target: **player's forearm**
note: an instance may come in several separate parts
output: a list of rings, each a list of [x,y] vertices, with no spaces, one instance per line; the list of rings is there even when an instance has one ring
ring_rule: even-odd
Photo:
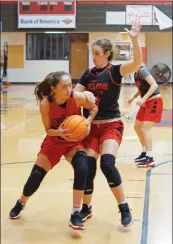
[[[47,129],[46,132],[48,136],[59,136],[59,131],[57,130],[51,129]]]
[[[135,66],[139,66],[141,65],[143,60],[141,59],[143,59],[142,54],[142,52],[138,39],[132,39],[133,51],[133,62]]]
[[[154,85],[151,85],[150,90],[149,88],[148,92],[142,97],[146,100],[155,92],[158,87],[158,85],[156,84],[152,84]]]
[[[137,98],[140,94],[140,92],[138,91],[134,94],[133,99]]]
[[[96,104],[89,112],[89,116],[88,116],[87,120],[91,123],[93,119],[94,119],[98,111],[98,108]]]
[[[132,39],[133,49],[133,60],[129,62],[125,63],[121,65],[120,72],[122,76],[127,76],[131,74],[132,73],[136,72],[138,70],[142,63],[142,53],[139,43],[137,39]]]

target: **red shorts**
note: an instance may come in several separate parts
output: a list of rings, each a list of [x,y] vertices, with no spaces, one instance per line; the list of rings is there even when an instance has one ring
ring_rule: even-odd
[[[101,124],[92,124],[90,133],[88,136],[84,141],[85,148],[89,148],[93,150],[98,153],[100,153],[100,146],[104,141],[108,139],[112,139],[116,141],[120,145],[121,143],[124,129],[124,125],[120,119],[119,121],[117,121]]]
[[[68,142],[64,140],[60,140],[60,139],[54,137],[46,136],[46,137],[41,146],[40,152],[37,154],[42,154],[48,159],[52,166],[53,167],[58,163],[63,155],[67,155],[70,151],[76,148],[77,149],[84,149],[84,146],[82,142]]]
[[[158,124],[161,120],[163,108],[163,101],[161,97],[156,97],[158,98],[154,98],[145,102],[145,107],[143,107],[141,106],[137,114],[136,119],[137,120],[141,121],[145,121],[158,122]]]

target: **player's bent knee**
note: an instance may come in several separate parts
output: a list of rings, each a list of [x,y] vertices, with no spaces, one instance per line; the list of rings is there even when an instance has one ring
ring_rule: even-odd
[[[118,170],[115,166],[115,157],[113,155],[109,154],[102,154],[100,163],[101,162],[100,166],[102,171],[106,178],[110,187],[112,188],[114,187],[118,187],[122,183],[120,174]]]
[[[96,159],[97,160],[99,156],[99,154],[97,152],[90,148],[86,148],[86,152],[88,157],[91,157]]]
[[[44,169],[37,165],[34,165],[30,175],[24,187],[23,191],[23,195],[26,197],[30,197],[39,187],[47,172]]]
[[[73,189],[78,190],[84,190],[85,188],[86,180],[88,169],[87,160],[87,156],[85,152],[81,151],[79,151],[73,156],[72,161],[72,165],[74,169],[74,180]]]
[[[140,130],[140,132],[144,134],[150,131],[150,128],[144,127],[143,126]]]

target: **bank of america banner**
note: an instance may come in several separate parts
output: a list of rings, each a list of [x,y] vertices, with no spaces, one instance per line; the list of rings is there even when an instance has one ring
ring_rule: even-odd
[[[27,2],[22,1],[18,3],[18,28],[64,28],[76,28],[76,2],[72,2],[68,1],[67,2],[51,1],[48,2],[44,1],[35,2],[25,1]]]

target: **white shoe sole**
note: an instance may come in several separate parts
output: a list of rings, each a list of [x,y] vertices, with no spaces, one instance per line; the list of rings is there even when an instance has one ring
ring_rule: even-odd
[[[146,157],[143,158],[134,160],[135,162],[139,162],[143,161]]]
[[[86,216],[86,217],[82,219],[82,222],[84,222],[88,219],[92,217],[92,213]]]
[[[133,218],[130,223],[127,225],[122,225],[122,224],[120,225],[124,228],[127,228],[131,226],[133,223]]]
[[[18,213],[20,214],[14,217],[9,216],[10,219],[18,219],[20,217],[21,213]]]
[[[74,230],[84,230],[86,228],[84,227],[78,226],[74,226],[70,221],[69,226],[70,227]]]

